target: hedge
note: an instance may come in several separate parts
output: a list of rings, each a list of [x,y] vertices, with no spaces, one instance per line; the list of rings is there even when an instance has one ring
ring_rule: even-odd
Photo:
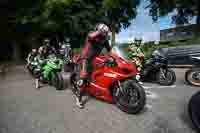
[[[195,38],[186,40],[179,40],[171,42],[161,42],[158,44],[152,44],[152,43],[150,44],[146,43],[143,45],[142,50],[145,54],[146,59],[147,58],[151,55],[154,50],[161,48],[174,47],[178,46],[191,45],[196,44],[200,44],[200,37],[197,37],[199,38]]]
[[[149,58],[153,51],[160,48],[165,48],[169,47],[182,46],[187,45],[200,44],[200,37],[196,37],[196,38],[184,40],[184,39],[171,42],[159,42],[159,44],[154,44],[154,42],[150,42],[146,43],[142,46],[142,51],[144,52],[145,56],[145,58]],[[120,48],[126,52],[128,52],[128,46],[129,44],[127,43],[123,43],[125,44],[120,44]],[[81,53],[82,49],[83,48],[77,48],[73,50],[75,52],[73,53],[79,54]],[[105,48],[102,52],[102,54],[105,54],[106,52]]]

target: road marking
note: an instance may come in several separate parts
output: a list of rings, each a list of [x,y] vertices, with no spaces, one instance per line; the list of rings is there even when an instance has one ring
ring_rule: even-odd
[[[159,89],[164,88],[175,88],[176,86],[177,85],[167,86],[158,86],[152,85],[154,86],[143,86],[143,88],[147,90],[148,89],[157,88],[161,88]]]
[[[152,109],[154,107],[152,105],[148,104],[147,103],[145,107],[148,109]]]
[[[176,86],[177,85],[174,85],[170,86],[157,86],[157,88],[175,88]]]
[[[159,97],[160,96],[156,93],[151,91],[145,91],[146,93],[146,97],[152,99],[158,99]]]
[[[148,86],[143,86],[144,89],[148,89],[153,88]]]

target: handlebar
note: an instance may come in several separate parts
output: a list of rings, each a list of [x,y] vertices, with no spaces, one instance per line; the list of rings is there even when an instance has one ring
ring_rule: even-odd
[[[101,62],[97,64],[95,64],[99,67],[106,66],[104,65],[108,66],[113,67],[111,66],[116,66],[117,64],[117,63],[113,57],[109,56],[107,60],[103,62]]]

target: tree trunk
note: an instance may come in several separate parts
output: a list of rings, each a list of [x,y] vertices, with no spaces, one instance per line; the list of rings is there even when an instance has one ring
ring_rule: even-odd
[[[115,30],[112,30],[112,38],[111,43],[112,47],[115,46]]]
[[[15,62],[19,62],[20,60],[20,49],[19,45],[15,42],[13,44],[12,42],[13,52],[13,59]]]
[[[196,24],[200,24],[200,12],[199,12],[196,19]]]
[[[198,6],[197,10],[198,10],[196,21],[196,24],[200,24],[200,2],[198,2]]]

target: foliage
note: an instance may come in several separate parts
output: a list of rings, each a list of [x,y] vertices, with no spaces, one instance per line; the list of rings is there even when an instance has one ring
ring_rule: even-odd
[[[84,43],[84,39],[89,30],[91,30],[97,22],[99,22],[103,20],[107,21],[110,26],[114,29],[114,32],[118,32],[122,28],[127,28],[130,24],[131,19],[135,18],[136,14],[136,7],[139,3],[140,0],[94,0],[96,1],[90,0],[34,0],[36,1],[19,0],[16,4],[16,12],[15,16],[17,26],[25,26],[29,28],[30,32],[33,32],[41,34],[57,34],[70,37],[79,42],[74,44],[78,46],[79,45]]]
[[[197,16],[196,23],[199,24],[200,22],[200,1],[198,0],[149,0],[149,2],[150,4],[146,7],[150,9],[149,13],[152,17],[154,21],[157,21],[159,17],[165,16],[170,13],[174,11],[176,11],[175,15],[173,16],[172,17],[172,22],[178,25],[181,25],[189,23],[189,21],[192,17]]]
[[[115,45],[115,33],[120,31],[121,28],[128,28],[130,26],[131,22],[131,20],[135,18],[137,13],[137,7],[140,3],[140,0],[103,0],[102,7],[103,5],[103,10],[105,10],[105,16],[107,20],[110,25],[112,32],[112,42],[111,40],[112,45]]]
[[[116,28],[116,32],[118,32],[119,31],[121,27],[126,28],[132,23],[129,21],[135,18],[137,13],[136,11],[138,4],[139,6],[140,0],[104,0],[103,3],[103,9],[105,10],[105,14],[107,18],[110,23],[112,28]]]
[[[194,38],[190,39],[183,41],[180,40],[171,42],[167,44],[161,42],[159,45],[151,44],[150,45],[146,44],[142,47],[144,48],[142,48],[145,54],[146,58],[150,57],[150,56],[154,50],[161,48],[173,47],[180,46],[190,45],[199,44],[200,42],[200,38]]]
[[[79,0],[44,0],[42,1],[38,0],[35,4],[31,4],[32,6],[33,7],[21,8],[23,7],[18,8],[16,16],[16,22],[25,25],[29,25],[32,31],[41,33],[42,32],[51,33],[55,34],[59,32],[64,34],[70,37],[79,37],[80,35],[84,36],[91,28],[94,24],[92,23],[94,18],[95,12],[94,7],[92,4],[88,4],[83,1]],[[29,2],[26,2],[25,6],[28,6]],[[22,6],[21,4],[18,5]]]
[[[200,32],[200,30],[199,25],[195,24],[190,24],[192,25],[184,26],[180,26],[175,28],[169,29],[174,31],[177,32]]]

